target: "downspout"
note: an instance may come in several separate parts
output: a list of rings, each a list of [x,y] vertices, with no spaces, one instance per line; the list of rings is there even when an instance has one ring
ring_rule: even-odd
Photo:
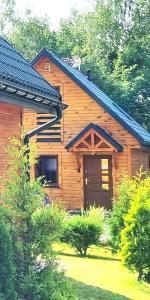
[[[48,129],[51,126],[55,125],[57,121],[59,121],[62,117],[62,108],[58,106],[58,107],[54,108],[56,109],[56,117],[52,120],[31,131],[26,134],[23,139],[23,143],[24,145],[28,145],[31,137],[32,137],[38,134],[44,130]],[[27,177],[28,179],[26,180],[30,180],[30,166],[28,161],[27,172]],[[29,158],[29,151],[31,150],[27,149],[26,153],[24,154],[27,155],[28,160]]]
[[[49,121],[48,122],[33,130],[29,132],[24,136],[23,143],[24,145],[28,145],[29,143],[30,138],[38,134],[44,130],[48,129],[51,126],[56,124],[56,122],[62,118],[62,108],[58,106],[59,107],[54,108],[56,109],[56,116],[53,120]]]

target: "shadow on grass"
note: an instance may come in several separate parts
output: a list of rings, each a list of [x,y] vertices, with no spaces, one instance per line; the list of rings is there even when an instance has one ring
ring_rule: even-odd
[[[79,257],[85,259],[83,258],[95,259],[99,259],[109,261],[120,261],[120,259],[111,257],[103,256],[92,255],[88,255],[88,254],[85,256],[78,254],[74,254],[61,251],[57,253],[59,254],[58,255],[66,256],[71,257]]]
[[[131,298],[126,297],[126,296],[115,293],[108,290],[102,289],[98,287],[93,287],[95,286],[85,284],[79,281],[77,281],[71,278],[68,278],[72,281],[76,288],[77,294],[80,300],[101,300],[131,300]]]

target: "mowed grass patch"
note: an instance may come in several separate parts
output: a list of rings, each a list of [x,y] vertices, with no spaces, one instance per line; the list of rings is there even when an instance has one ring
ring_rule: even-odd
[[[142,282],[141,283],[136,280],[136,275],[128,271],[121,263],[118,257],[112,255],[110,250],[105,248],[92,247],[88,252],[88,257],[83,257],[76,255],[72,249],[63,244],[56,247],[59,252],[59,257],[61,265],[64,269],[66,275],[74,280],[78,290],[80,299],[92,299],[98,300],[96,299],[108,300],[112,299],[117,300],[125,300],[129,299],[138,300],[150,300],[150,285]]]

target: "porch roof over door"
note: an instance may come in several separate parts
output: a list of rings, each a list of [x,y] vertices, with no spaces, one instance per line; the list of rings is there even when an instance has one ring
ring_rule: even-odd
[[[115,152],[119,152],[123,151],[123,146],[110,136],[106,131],[96,124],[91,123],[87,126],[77,135],[67,144],[65,148],[69,151],[76,152],[83,152],[92,151],[97,152],[102,151]]]

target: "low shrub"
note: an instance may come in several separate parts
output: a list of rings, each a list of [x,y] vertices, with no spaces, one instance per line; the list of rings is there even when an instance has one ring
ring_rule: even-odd
[[[23,285],[22,283],[22,288],[25,292],[24,297],[24,299],[41,300],[78,300],[78,297],[76,296],[76,292],[74,283],[68,278],[64,276],[64,273],[60,271],[58,273],[56,266],[52,265],[54,266],[46,266],[38,271],[32,268],[29,273],[24,280]]]
[[[73,247],[77,252],[78,253],[85,256],[89,247],[94,244],[95,245],[99,244],[100,235],[101,235],[103,231],[104,215],[104,211],[103,209],[92,207],[89,211],[84,214],[80,216],[75,216],[71,217],[67,220],[65,220],[64,229],[62,240],[63,242],[67,243]]]
[[[137,183],[136,185],[136,180],[132,180],[130,179],[126,176],[124,176],[118,187],[117,192],[117,197],[113,202],[112,212],[110,216],[109,222],[110,228],[111,242],[112,252],[115,253],[119,251],[120,250],[121,232],[125,225],[124,222],[124,217],[127,213],[130,206],[131,198],[132,195],[136,189]]]
[[[42,255],[43,259],[49,255],[51,256],[53,251],[52,248],[52,244],[55,242],[59,241],[61,235],[63,230],[63,220],[66,214],[66,213],[61,207],[57,205],[52,203],[52,205],[48,207],[42,207],[37,209],[32,215],[32,234],[34,245],[34,252],[38,255]]]

